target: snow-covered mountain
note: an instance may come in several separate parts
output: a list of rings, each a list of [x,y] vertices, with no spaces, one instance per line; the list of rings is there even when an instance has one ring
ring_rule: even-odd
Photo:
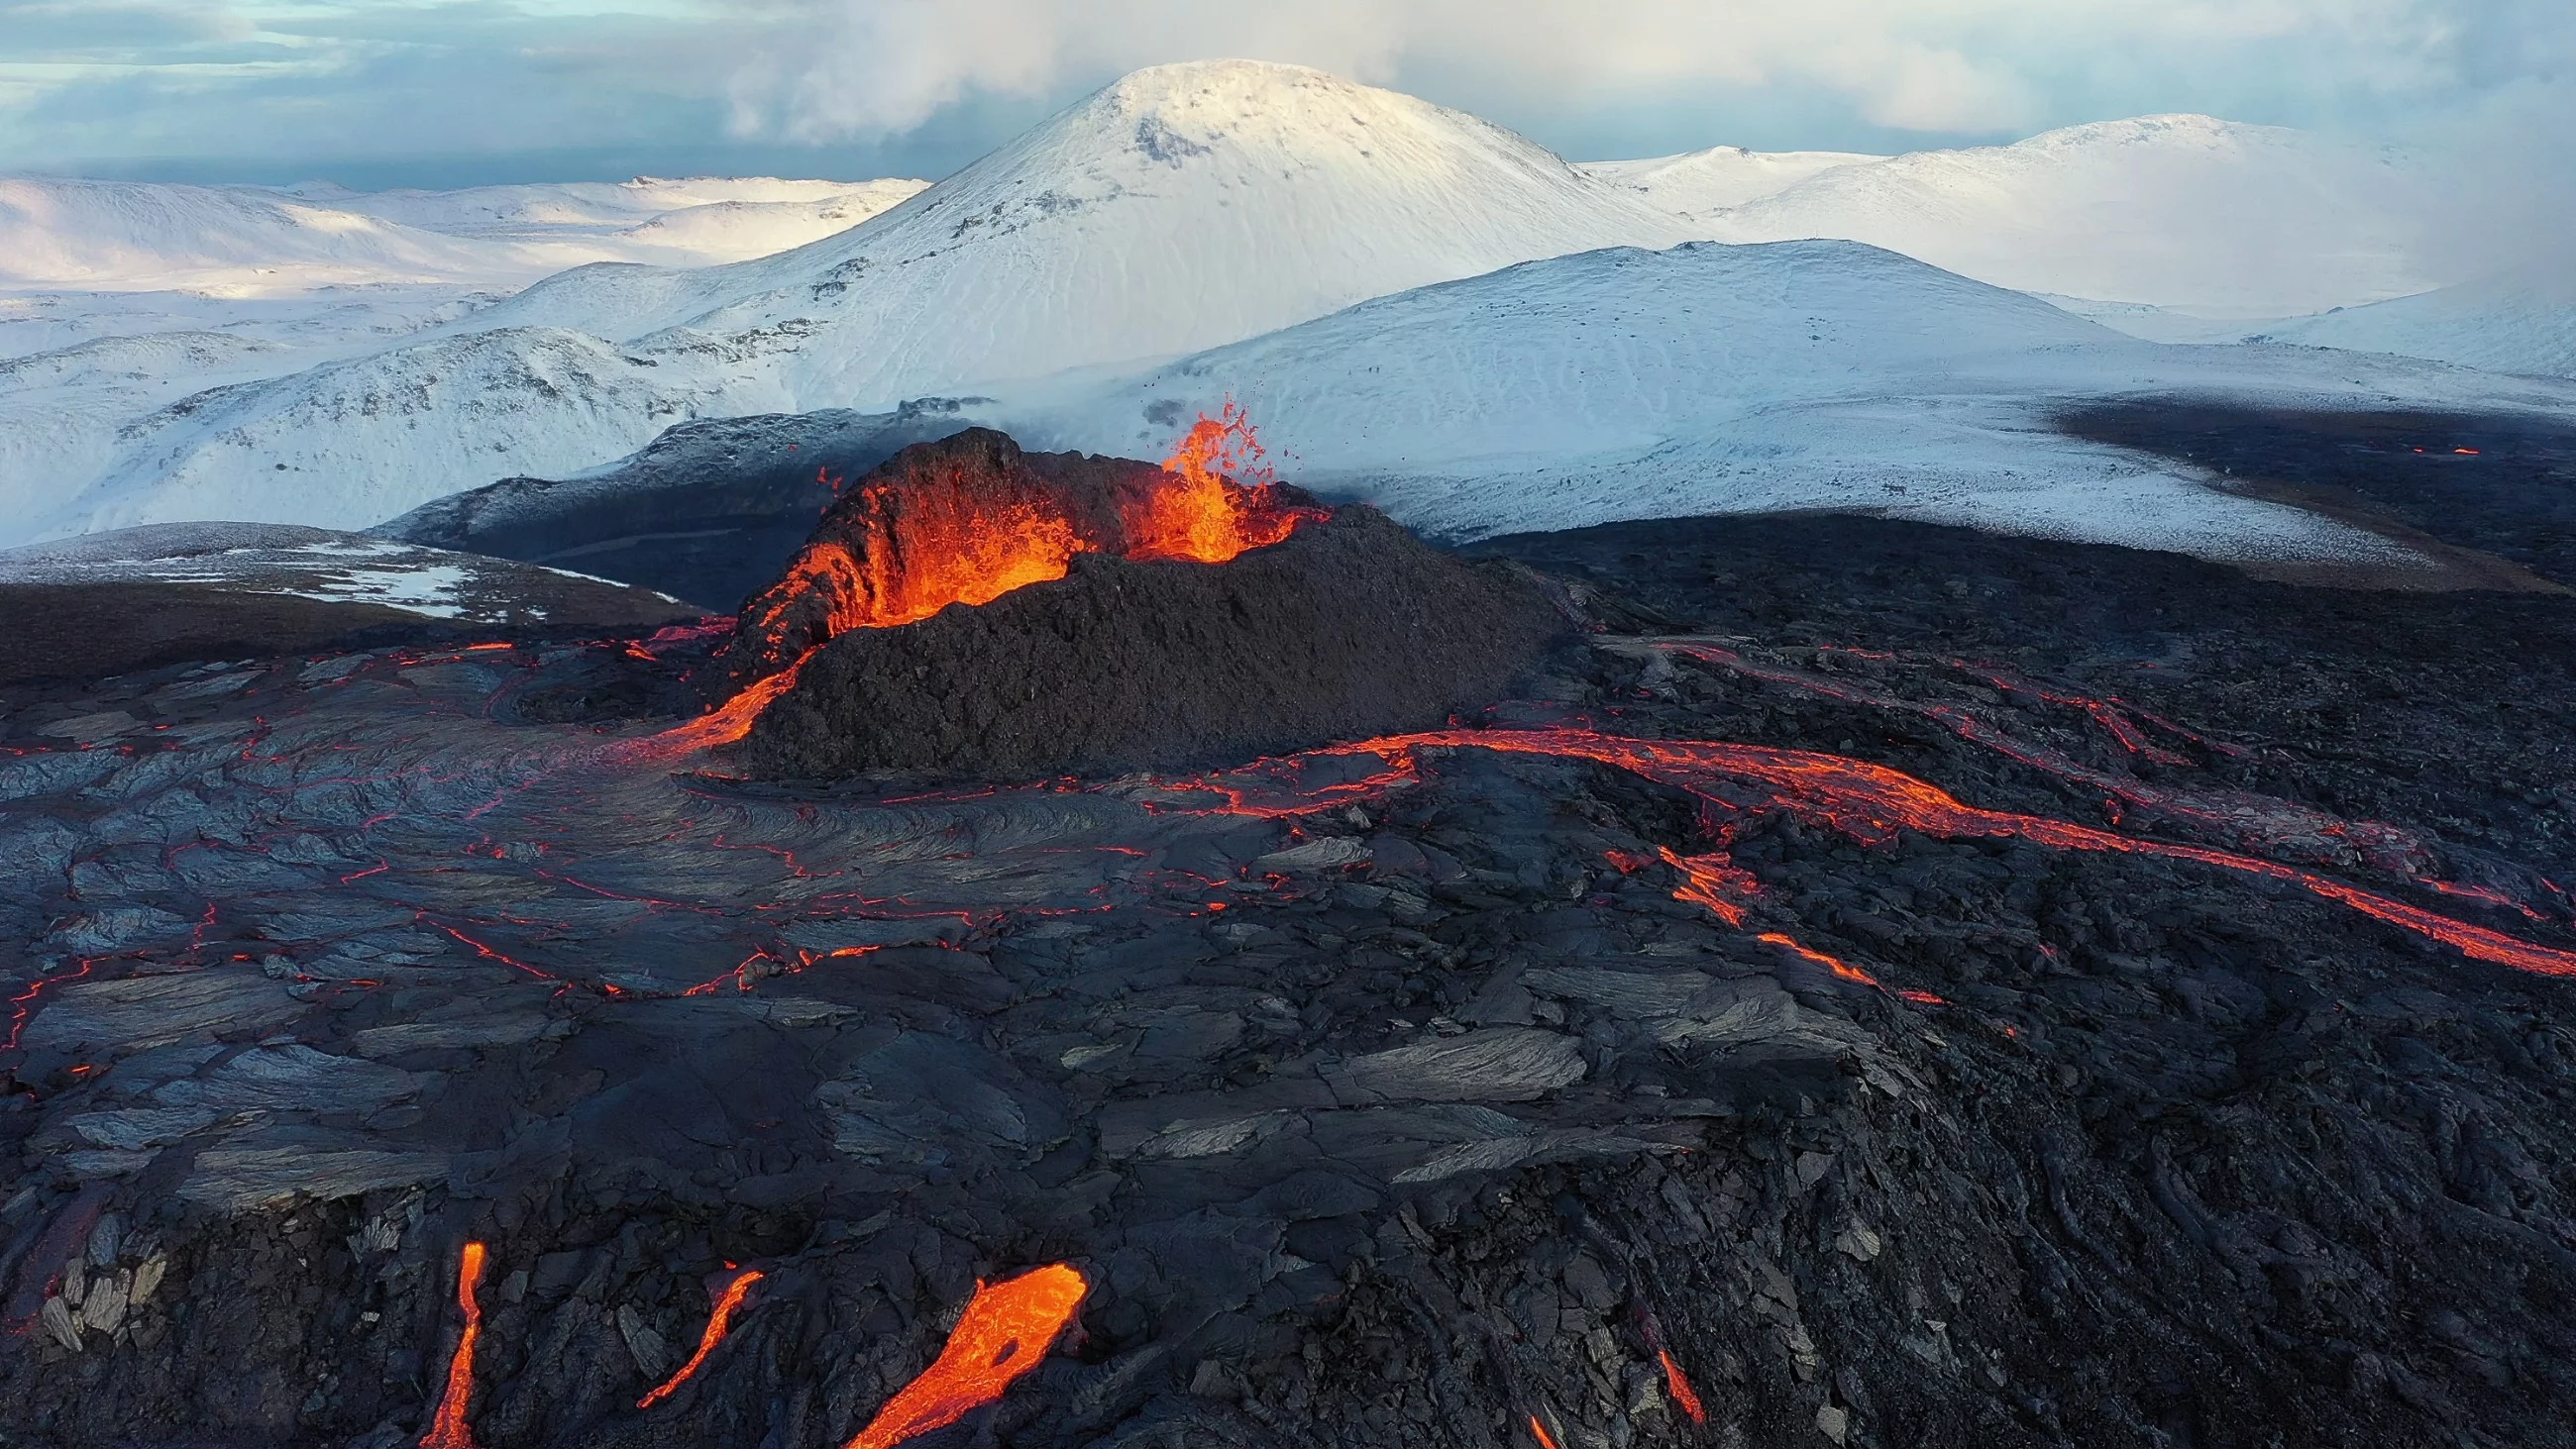
[[[1660,208],[1688,218],[1742,205],[1776,194],[1825,171],[1890,159],[1873,154],[1821,151],[1764,153],[1730,145],[1669,156],[1636,160],[1578,163],[1579,170],[1638,194]]]
[[[625,454],[684,417],[895,403],[1074,368],[1177,355],[1310,319],[1362,299],[1537,258],[1614,244],[1669,245],[1688,233],[1681,221],[1492,124],[1424,102],[1286,65],[1212,61],[1135,73],[935,187],[852,231],[759,262],[692,270],[600,265],[573,270],[453,324],[440,336],[217,395],[122,428],[117,462],[90,475],[49,526],[82,530],[208,515],[362,526],[503,474],[568,472]]]
[[[1460,536],[1689,514],[1799,508],[1860,509],[2032,534],[2183,550],[2215,558],[2388,557],[2387,544],[2310,514],[2220,491],[2184,468],[2061,435],[2051,415],[2073,401],[2143,395],[2209,395],[2306,407],[2375,407],[2397,397],[2428,407],[2537,410],[2576,417],[2576,385],[2494,377],[2420,362],[2285,347],[2176,347],[2128,339],[2022,294],[1987,286],[1883,250],[1842,241],[1743,246],[1697,243],[1658,253],[1619,249],[1556,259],[1365,303],[1324,319],[1191,357],[1128,380],[1061,382],[987,414],[1036,444],[1150,455],[1170,438],[1170,421],[1238,400],[1301,485],[1376,502],[1415,527]]]
[[[1694,217],[1706,237],[1743,242],[1832,237],[1869,242],[1983,281],[2027,291],[2269,319],[2388,299],[2456,281],[2432,261],[2423,219],[2430,215],[2431,177],[2413,161],[2303,133],[2186,114],[2072,126],[2007,146],[1924,152],[1833,168],[1738,207]]]
[[[991,395],[990,421],[1056,429],[1058,440],[1151,455],[1191,411],[1235,390],[1323,483],[1382,497],[1412,521],[1458,533],[1706,507],[1875,506],[2087,536],[2178,540],[2202,552],[2350,540],[2327,524],[2231,498],[2050,431],[2049,406],[2136,389],[2345,401],[2570,407],[2563,390],[2296,348],[2162,348],[2114,335],[2046,304],[1862,246],[1661,249],[1699,235],[1856,235],[1997,282],[2119,302],[2282,316],[2324,298],[2381,297],[2429,285],[2400,215],[2410,167],[2290,133],[2179,116],[2077,128],[2012,146],[1887,158],[1729,151],[1579,167],[1477,118],[1291,66],[1215,61],[1140,71],[868,222],[784,253],[717,267],[585,264],[489,306],[420,314],[431,327],[388,344],[297,314],[221,334],[228,343],[283,342],[286,353],[182,337],[145,352],[32,356],[0,382],[0,541],[214,516],[359,528],[500,476],[585,474],[688,420]],[[759,230],[767,209],[866,205],[780,183],[691,182],[373,196],[263,194],[353,220],[349,235],[507,248],[630,240],[641,229]],[[66,325],[0,309],[0,332]]]
[[[901,181],[850,183],[753,180],[496,187],[454,192],[352,193],[329,187],[277,189],[0,177],[0,289],[192,290],[267,297],[335,286],[430,282],[514,288],[570,267],[604,260],[691,266],[737,261],[796,247],[858,224],[920,191],[926,183]]]
[[[733,267],[674,273],[596,267],[549,280],[494,311],[491,322],[569,327],[628,341],[679,327],[737,337],[789,326],[802,330],[786,374],[864,407],[914,393],[1111,361],[1169,355],[1307,320],[1368,297],[1605,244],[1671,245],[1688,229],[1644,200],[1577,170],[1533,142],[1466,114],[1299,67],[1227,60],[1139,70],[868,225],[804,249]]]

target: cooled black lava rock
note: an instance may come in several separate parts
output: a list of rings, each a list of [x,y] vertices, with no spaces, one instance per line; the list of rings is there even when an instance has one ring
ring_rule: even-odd
[[[1075,556],[1068,576],[901,627],[844,632],[809,659],[795,687],[762,713],[740,756],[757,775],[819,778],[888,769],[995,778],[1206,763],[1442,724],[1454,713],[1499,699],[1567,628],[1566,620],[1524,576],[1501,566],[1469,564],[1429,547],[1373,509],[1355,506],[1224,564],[1131,560],[1100,552]]]

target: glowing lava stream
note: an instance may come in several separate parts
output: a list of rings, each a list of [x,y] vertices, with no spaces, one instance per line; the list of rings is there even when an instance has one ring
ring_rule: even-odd
[[[846,1449],[885,1449],[959,1421],[975,1409],[998,1399],[1013,1381],[1035,1369],[1071,1321],[1088,1288],[1087,1279],[1070,1265],[1056,1263],[998,1284],[979,1284],[937,1360],[885,1405]]]
[[[2540,946],[2291,867],[2227,851],[2128,837],[2073,823],[1972,807],[1926,782],[1882,766],[1836,756],[1777,748],[1694,741],[1625,738],[1572,728],[1539,730],[1449,730],[1388,737],[1312,752],[1318,755],[1372,754],[1399,758],[1424,747],[1473,748],[1595,761],[1689,792],[1729,811],[1780,805],[1863,843],[1886,843],[1904,829],[1944,839],[2021,838],[2056,849],[2139,855],[2193,862],[2288,883],[2387,923],[2454,947],[2473,959],[2549,976],[2576,976],[2576,951]],[[1770,798],[1752,806],[1726,797],[1721,786],[1728,781],[1750,783],[1770,791]]]
[[[448,1366],[444,1390],[428,1431],[419,1442],[421,1449],[479,1449],[467,1428],[466,1417],[473,1385],[474,1356],[483,1318],[476,1293],[486,1267],[486,1247],[481,1242],[467,1242],[460,1258],[457,1297],[464,1319],[463,1329]]]
[[[676,1373],[640,1398],[636,1408],[645,1409],[667,1397],[695,1374],[728,1331],[732,1317],[743,1305],[751,1288],[766,1276],[758,1270],[743,1270],[727,1283],[714,1304],[708,1324],[694,1353]]]

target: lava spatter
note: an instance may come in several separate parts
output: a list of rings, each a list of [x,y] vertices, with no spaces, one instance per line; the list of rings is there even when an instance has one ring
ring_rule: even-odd
[[[1178,559],[1211,563],[1226,562],[1245,551],[1283,541],[1300,523],[1324,516],[1323,510],[1287,504],[1248,415],[1229,397],[1217,417],[1200,416],[1162,465],[1176,483],[1153,491],[1138,505],[1126,510],[1127,556],[1140,559]]]
[[[1054,1264],[997,1284],[979,1284],[937,1360],[884,1406],[846,1449],[887,1449],[919,1435],[957,1422],[973,1410],[998,1399],[1013,1381],[1035,1369],[1070,1323],[1089,1286],[1083,1274],[1068,1264]]]
[[[429,1429],[419,1442],[421,1449],[479,1449],[469,1430],[467,1416],[473,1385],[475,1352],[482,1328],[482,1313],[477,1293],[486,1267],[486,1246],[480,1242],[466,1243],[459,1260],[457,1298],[463,1317],[463,1326],[446,1373],[442,1395],[434,1411]]]

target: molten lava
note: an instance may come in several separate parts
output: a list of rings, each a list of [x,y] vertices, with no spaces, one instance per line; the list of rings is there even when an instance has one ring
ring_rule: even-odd
[[[732,1317],[743,1305],[750,1291],[765,1275],[757,1270],[742,1270],[729,1281],[716,1300],[707,1326],[695,1351],[679,1370],[663,1383],[649,1391],[636,1403],[639,1409],[649,1408],[672,1393],[695,1374],[728,1331]]]
[[[998,1399],[1012,1382],[1036,1368],[1073,1317],[1088,1288],[1087,1279],[1070,1265],[1055,1263],[999,1284],[979,1285],[936,1361],[889,1401],[849,1445],[847,1449],[885,1449],[959,1421],[975,1409]]]
[[[1698,1395],[1679,1365],[1668,1350],[1658,1349],[1658,1355],[1670,1397],[1694,1423],[1704,1424],[1706,1420],[1705,1408]]]
[[[1667,847],[1658,847],[1662,860],[1684,876],[1684,883],[1673,891],[1673,899],[1706,907],[1732,927],[1744,925],[1748,914],[1747,902],[1761,893],[1759,879],[1733,864],[1724,852],[1685,857]]]
[[[1323,516],[1320,510],[1286,504],[1249,417],[1229,397],[1217,418],[1202,415],[1161,466],[1174,481],[1123,512],[1128,557],[1222,563],[1245,551],[1283,541],[1302,521]]]
[[[486,1247],[480,1242],[467,1242],[464,1247],[459,1264],[457,1299],[463,1314],[463,1328],[448,1366],[443,1393],[428,1430],[419,1442],[422,1449],[479,1449],[468,1430],[466,1419],[473,1382],[475,1349],[480,1335],[482,1316],[477,1293],[486,1265]]]
[[[1837,978],[1874,987],[1880,985],[1874,977],[1831,955],[1811,949],[1784,933],[1762,933],[1756,938],[1764,943],[1780,947],[1814,964],[1825,967]]]

